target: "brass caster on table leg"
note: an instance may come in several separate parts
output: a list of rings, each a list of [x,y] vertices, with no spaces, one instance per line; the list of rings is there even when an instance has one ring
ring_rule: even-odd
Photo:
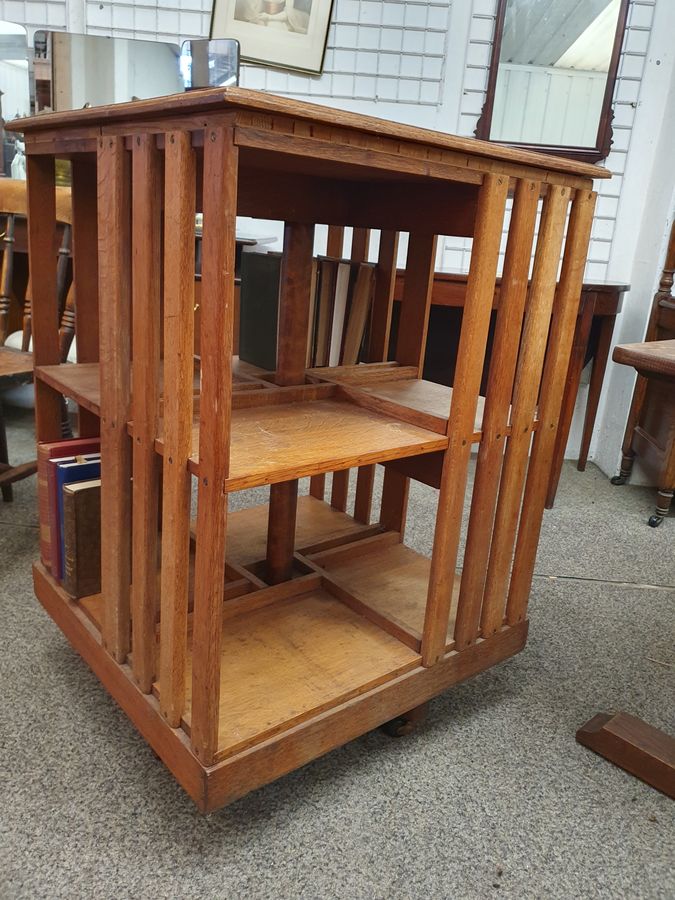
[[[381,730],[390,737],[402,737],[411,734],[426,719],[428,712],[428,704],[423,704],[385,723],[381,726]]]
[[[653,528],[655,528],[659,526],[663,520],[664,517],[657,514],[652,514],[648,521],[648,525]]]

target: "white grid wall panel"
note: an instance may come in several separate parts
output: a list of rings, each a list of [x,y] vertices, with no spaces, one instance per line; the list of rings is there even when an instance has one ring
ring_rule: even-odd
[[[86,0],[86,29],[88,33],[103,35],[178,43],[185,39],[207,37],[209,32],[211,15],[212,0],[176,0],[172,3],[164,3],[159,0],[139,0],[135,2],[122,2],[106,0]]]
[[[323,74],[319,76],[290,73],[249,65],[242,68],[242,85],[288,95],[312,98],[328,98],[434,106],[441,102],[447,37],[451,0],[335,0],[329,29]]]
[[[28,42],[32,44],[33,32],[38,29],[65,30],[67,21],[67,5],[66,0],[41,0],[41,2],[34,2],[34,0],[0,0],[0,19],[24,25],[28,32]]]

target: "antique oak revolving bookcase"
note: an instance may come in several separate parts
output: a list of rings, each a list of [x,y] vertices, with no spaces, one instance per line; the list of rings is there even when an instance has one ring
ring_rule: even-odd
[[[602,169],[234,88],[43,116],[18,122],[26,137],[38,440],[59,437],[61,394],[78,403],[80,434],[101,436],[101,594],[74,600],[39,562],[33,569],[38,599],[203,812],[214,809],[379,725],[404,715],[452,685],[520,651],[527,636],[527,605],[595,201],[591,179],[609,176]],[[331,244],[344,226],[354,227],[352,257],[368,228],[380,232],[369,323],[358,364],[307,368],[315,224],[331,225]],[[284,221],[276,371],[257,371],[233,357],[235,215]],[[454,390],[421,378],[438,235],[473,238]],[[78,364],[59,365],[54,269],[43,263],[54,250],[54,160],[71,160]],[[404,530],[410,478],[437,488],[438,506],[431,559],[404,545]],[[408,234],[405,288],[393,353],[388,353],[399,233]],[[478,396],[503,234],[505,251],[500,302],[485,396]],[[227,514],[230,493],[269,485],[269,502]],[[201,296],[195,317],[194,212],[203,212]],[[383,466],[381,501],[372,509],[375,466]],[[356,487],[355,504],[347,508],[349,470]],[[470,497],[466,497],[471,456],[477,457]],[[299,495],[298,480],[310,476],[310,492]],[[199,327],[199,366],[194,357],[196,319]],[[466,540],[461,523],[470,498]],[[325,473],[334,473],[328,498]]]

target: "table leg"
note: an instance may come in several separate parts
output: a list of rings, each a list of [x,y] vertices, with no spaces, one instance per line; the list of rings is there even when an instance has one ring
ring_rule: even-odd
[[[577,463],[577,468],[580,472],[585,470],[601,392],[615,323],[615,316],[603,316],[601,320],[597,348],[594,356],[588,394],[579,459]]]
[[[551,509],[554,503],[561,472],[567,442],[580,382],[592,321],[595,304],[595,294],[582,295],[582,303],[576,325],[572,352],[568,368],[565,391],[563,397],[561,411],[556,438],[546,500],[546,508]]]

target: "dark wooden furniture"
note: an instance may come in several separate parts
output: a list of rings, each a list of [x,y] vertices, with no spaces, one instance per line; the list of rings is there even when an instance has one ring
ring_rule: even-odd
[[[26,182],[0,178],[0,218],[4,226],[0,244],[2,251],[2,267],[0,273],[0,389],[31,382],[33,378],[33,354],[29,350],[32,328],[32,296],[30,275],[21,303],[15,289],[14,273],[17,256],[17,231],[25,233],[27,210]],[[69,258],[70,252],[70,192],[60,187],[55,196],[57,227],[53,233],[52,260],[45,259],[44,264],[53,266],[55,271],[57,302],[57,322],[61,323],[59,334],[60,358],[64,362],[74,335],[74,293],[70,288]],[[38,461],[34,460],[17,465],[10,464],[2,399],[0,395],[0,489],[4,503],[13,500],[12,484],[35,473]],[[22,340],[20,349],[3,346],[12,325],[21,322]],[[62,433],[67,436],[69,427],[65,401],[62,405],[61,420]]]
[[[78,287],[78,351],[87,351],[78,365],[59,365],[54,277],[45,265],[33,273],[38,439],[58,436],[60,399],[70,395],[89,415],[79,422],[86,435],[100,427],[102,451],[102,593],[74,602],[41,564],[33,566],[36,596],[202,810],[212,810],[385,722],[404,716],[438,693],[523,649],[528,631],[527,608],[554,442],[572,343],[595,201],[593,178],[610,174],[589,166],[234,88],[41,116],[12,124],[26,133],[31,258],[48,258],[54,226],[54,159],[72,159],[76,283]],[[317,223],[382,230],[370,349],[380,362],[306,369],[314,229]],[[276,371],[261,378],[232,370],[236,213],[285,221]],[[422,377],[438,233],[474,238],[454,388],[428,383]],[[403,544],[410,476],[438,489],[438,511],[431,560]],[[355,515],[340,511],[312,495],[298,497],[298,478],[358,468]],[[405,297],[394,362],[384,362],[391,314],[397,230],[409,232]],[[194,241],[188,241],[196,209],[203,210],[200,380],[193,393]],[[500,306],[485,399],[479,393],[508,196],[513,195]],[[230,492],[269,484],[269,503],[229,514]],[[472,446],[478,449],[466,548],[460,561],[460,537]],[[381,510],[373,523],[367,475],[374,463],[385,466]],[[532,301],[525,307],[538,206],[544,196],[534,263]],[[191,522],[192,479],[197,484],[197,517]]]
[[[628,481],[636,455],[653,478],[658,490],[657,508],[648,523],[653,527],[658,526],[669,510],[675,485],[675,394],[667,351],[660,350],[657,342],[675,341],[675,298],[672,293],[675,271],[675,223],[673,223],[658,289],[655,295],[645,337],[645,343],[616,348],[613,357],[616,362],[635,366],[638,373],[627,421],[622,450],[622,457],[619,475],[611,479],[612,484],[621,485]]]
[[[623,712],[614,714],[602,713],[597,715],[578,730],[576,736],[577,741],[675,800],[675,738],[633,716]]]
[[[612,140],[612,122],[614,114],[612,104],[622,45],[628,16],[629,0],[620,0],[616,28],[600,115],[595,143],[593,147],[566,146],[508,142],[509,146],[520,147],[590,162],[597,162],[606,158],[610,151]],[[500,61],[508,0],[498,0],[492,46],[492,50],[485,101],[475,132],[479,139],[490,140],[498,72]],[[540,3],[525,9],[531,21],[535,20],[539,6],[540,12],[547,13]],[[569,11],[572,16],[579,10],[580,4],[570,3]]]
[[[623,294],[631,287],[626,284],[608,282],[604,283],[584,283],[581,294],[569,367],[566,380],[560,421],[547,493],[546,507],[551,508],[554,502],[577,397],[583,368],[592,359],[592,368],[577,468],[583,472],[586,465],[616,319],[622,308]],[[424,376],[429,380],[452,386],[464,304],[466,299],[467,274],[437,270],[434,275],[431,299],[432,308],[425,363]],[[483,390],[486,386],[496,315],[500,300],[501,279],[497,279],[494,295],[492,321],[488,339],[488,348],[481,385]],[[405,272],[398,270],[394,298],[400,302],[404,295]]]
[[[616,346],[613,356],[615,362],[634,367],[647,384],[643,403],[639,415],[631,429],[629,443],[625,445],[620,475],[611,480],[615,484],[623,484],[628,477],[636,454],[647,470],[653,473],[658,488],[656,511],[647,521],[650,526],[657,527],[668,514],[675,489],[675,339]]]

